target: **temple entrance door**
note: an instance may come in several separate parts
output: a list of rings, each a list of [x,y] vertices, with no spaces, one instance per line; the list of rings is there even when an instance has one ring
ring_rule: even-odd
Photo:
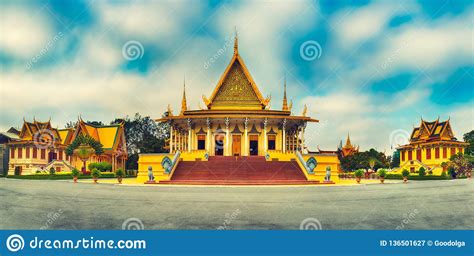
[[[224,153],[224,141],[225,135],[221,134],[219,134],[215,136],[215,155],[218,156],[220,155],[221,157]]]
[[[258,155],[258,135],[250,135],[249,140],[249,151],[250,155]]]
[[[233,156],[240,156],[241,154],[241,135],[233,135],[232,138],[232,152]]]

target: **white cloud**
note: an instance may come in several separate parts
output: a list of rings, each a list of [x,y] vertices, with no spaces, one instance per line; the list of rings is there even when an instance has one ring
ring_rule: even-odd
[[[441,75],[448,75],[454,68],[473,63],[474,55],[472,41],[472,29],[471,24],[474,13],[474,9],[472,8],[462,15],[457,17],[447,16],[441,19],[435,21],[429,22],[425,20],[418,20],[412,23],[387,32],[385,39],[380,43],[381,47],[379,51],[369,60],[376,64],[375,67],[381,71],[380,76],[398,72],[401,70],[420,70],[427,71],[429,75],[436,79]]]
[[[0,50],[19,58],[28,59],[26,58],[31,58],[42,50],[55,35],[48,19],[42,12],[44,10],[36,10],[34,11],[27,8],[2,7],[0,22],[1,33],[0,40]]]
[[[335,34],[337,42],[346,48],[358,48],[360,43],[362,43],[366,40],[381,34],[391,18],[402,13],[407,13],[415,11],[418,8],[414,5],[404,2],[403,7],[394,1],[384,1],[382,2],[374,2],[368,5],[358,8],[347,8],[340,11],[331,18],[331,24],[333,24],[333,31]]]

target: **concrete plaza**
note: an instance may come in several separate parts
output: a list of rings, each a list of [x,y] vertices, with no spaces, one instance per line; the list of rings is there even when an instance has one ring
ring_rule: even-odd
[[[474,187],[472,180],[434,181],[411,181],[407,184],[374,184],[347,186],[291,186],[203,187],[169,186],[144,186],[80,183],[75,184],[68,181],[17,180],[0,178],[0,229],[121,229],[126,219],[136,224],[127,227],[144,227],[144,229],[300,229],[301,222],[306,228],[340,229],[474,229]]]

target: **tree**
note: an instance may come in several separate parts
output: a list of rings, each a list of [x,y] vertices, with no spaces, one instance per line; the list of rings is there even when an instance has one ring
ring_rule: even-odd
[[[387,157],[383,152],[379,152],[374,149],[370,149],[369,151],[355,153],[355,154],[345,157],[340,160],[342,169],[346,171],[350,171],[358,169],[366,169],[370,167],[374,169],[384,168],[388,168],[390,165],[390,157]]]
[[[393,154],[391,160],[390,167],[392,168],[399,167],[400,165],[400,152],[399,150],[395,150]]]
[[[467,154],[473,156],[474,154],[474,130],[471,131],[463,135],[463,139],[464,141],[469,143],[469,144],[465,150],[465,154]]]
[[[111,122],[111,124],[116,124],[124,122],[125,134],[128,154],[128,158],[126,164],[126,169],[138,169],[138,153],[165,153],[168,151],[164,148],[166,139],[169,137],[169,123],[157,123],[148,116],[143,117],[137,112],[133,118],[133,119],[128,116],[123,119],[117,119]]]
[[[466,175],[467,177],[467,173],[472,171],[473,166],[472,161],[472,157],[468,155],[465,155],[461,153],[451,156],[450,159],[449,166],[456,172],[456,176],[461,175]]]

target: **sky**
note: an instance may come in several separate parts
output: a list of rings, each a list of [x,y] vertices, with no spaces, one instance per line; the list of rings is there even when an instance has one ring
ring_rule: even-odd
[[[194,110],[204,106],[201,95],[209,97],[232,57],[235,29],[238,34],[240,53],[263,96],[272,96],[271,109],[282,109],[283,80],[286,76],[288,98],[293,101],[293,115],[301,115],[305,104],[308,108],[308,115],[321,122],[308,124],[305,136],[310,149],[334,150],[349,132],[351,140],[363,150],[375,148],[388,154],[398,145],[406,142],[414,126],[418,126],[421,120],[450,119],[455,134],[459,139],[474,128],[473,37],[474,7],[472,1],[427,0],[423,1],[205,1],[137,1],[52,0],[48,1],[0,1],[0,131],[22,126],[23,120],[51,120],[53,125],[62,129],[67,122],[77,120],[79,115],[85,120],[99,120],[105,122],[137,113],[159,119],[169,103],[176,113],[180,108],[184,79],[189,107]]]

